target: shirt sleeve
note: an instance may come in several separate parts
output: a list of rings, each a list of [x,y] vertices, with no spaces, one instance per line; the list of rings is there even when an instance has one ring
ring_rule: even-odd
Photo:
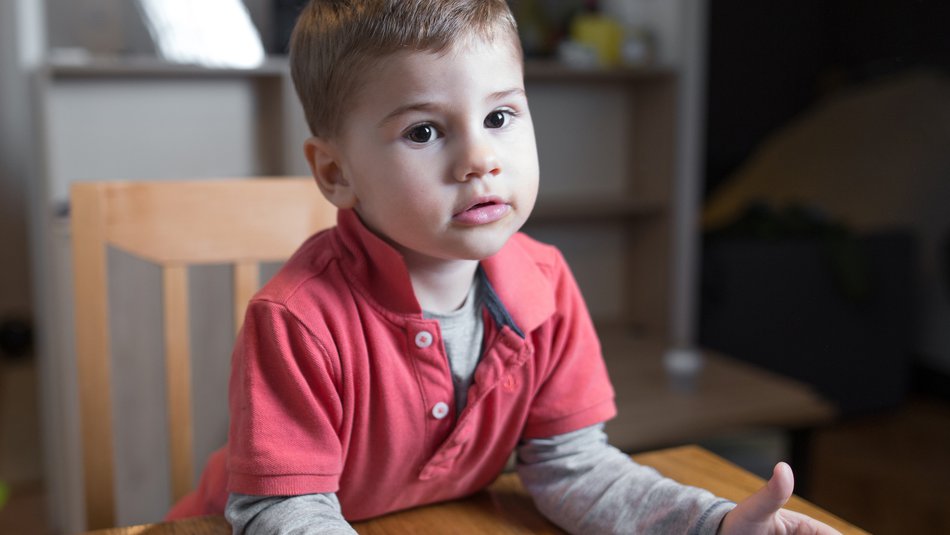
[[[282,305],[266,301],[251,301],[235,347],[229,395],[230,418],[228,470],[229,474],[228,492],[256,495],[295,495],[337,491],[342,465],[342,448],[338,432],[341,426],[342,408],[336,380],[340,373],[326,349],[305,325]]]
[[[523,438],[537,438],[554,436],[606,421],[616,415],[614,395],[596,332],[580,290],[563,256],[557,251],[550,275],[554,284],[556,311],[553,319],[540,329],[541,343],[545,344],[547,359],[538,363],[544,367],[542,384],[535,396],[523,433]]]
[[[343,517],[337,496],[333,493],[322,493],[287,497],[281,496],[257,496],[237,494],[230,494],[224,514],[232,527],[232,535],[353,535],[357,533]]]
[[[538,509],[553,522],[572,534],[677,533],[715,535],[722,519],[735,504],[698,488],[685,486],[662,476],[652,468],[637,464],[628,456],[608,444],[602,424],[553,437],[527,440],[519,445],[517,453],[517,471],[524,485],[532,496]]]

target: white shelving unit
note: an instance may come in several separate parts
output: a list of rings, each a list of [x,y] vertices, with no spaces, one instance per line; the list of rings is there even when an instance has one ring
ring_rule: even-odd
[[[537,208],[526,231],[561,248],[570,263],[596,322],[605,327],[622,328],[663,341],[669,339],[669,305],[672,219],[675,214],[672,195],[676,162],[675,130],[678,77],[674,70],[657,68],[594,70],[574,70],[551,64],[529,63],[526,70],[526,83],[537,134],[542,173],[541,192]]]

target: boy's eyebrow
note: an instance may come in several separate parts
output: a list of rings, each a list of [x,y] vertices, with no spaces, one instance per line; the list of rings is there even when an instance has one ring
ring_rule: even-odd
[[[515,96],[519,96],[523,97],[527,95],[523,87],[516,87],[510,89],[496,92],[491,94],[488,100],[501,100],[508,97]]]
[[[430,111],[434,109],[438,109],[440,106],[430,102],[419,102],[417,103],[412,103],[398,107],[387,115],[379,122],[379,126],[382,126],[397,117],[406,113],[414,111]]]
[[[398,107],[383,118],[379,123],[380,127],[393,119],[408,112],[417,111],[428,111],[437,110],[443,106],[432,102],[415,102]],[[525,96],[526,92],[521,86],[509,89],[495,92],[489,95],[486,101],[491,101],[500,100],[514,96]]]

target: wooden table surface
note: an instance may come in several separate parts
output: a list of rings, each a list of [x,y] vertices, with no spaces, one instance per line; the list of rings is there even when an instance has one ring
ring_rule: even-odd
[[[693,390],[685,393],[669,387],[670,381],[661,360],[667,345],[638,337],[617,329],[602,328],[599,332],[610,377],[616,391],[617,417],[607,422],[606,430],[612,444],[625,451],[645,451],[693,442],[734,432],[759,428],[794,430],[811,428],[832,422],[836,410],[809,386],[714,352],[704,351],[704,367]]]
[[[527,534],[560,534],[564,532],[543,518],[538,512],[515,474],[509,473],[501,476],[489,488],[466,499],[396,513],[365,522],[355,523],[354,527],[361,535],[392,535],[481,534],[504,535]],[[764,482],[759,478],[698,446],[685,446],[634,455],[636,462],[654,467],[665,475],[683,483],[708,489],[718,496],[737,501],[758,490]],[[94,535],[229,535],[231,530],[223,517],[204,517],[174,522],[93,531]],[[846,534],[860,534],[866,532],[798,497],[793,497],[787,507],[819,519]]]

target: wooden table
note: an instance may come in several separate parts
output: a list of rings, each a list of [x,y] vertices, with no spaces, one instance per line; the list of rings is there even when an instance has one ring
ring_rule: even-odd
[[[638,337],[618,329],[602,328],[599,332],[610,377],[616,392],[618,416],[607,423],[606,430],[612,444],[624,451],[637,452],[691,443],[735,432],[766,428],[790,431],[806,430],[833,421],[836,409],[807,385],[710,351],[704,353],[704,368],[691,392],[680,392],[670,388],[670,381],[661,361],[667,345]]]
[[[363,535],[434,535],[448,533],[467,535],[563,534],[563,532],[540,515],[515,474],[508,473],[501,476],[487,489],[467,499],[409,510],[354,524],[356,530]],[[684,446],[675,448],[634,455],[636,462],[654,467],[665,475],[686,484],[703,487],[722,497],[737,501],[749,495],[762,486],[763,480],[697,446]],[[231,531],[223,517],[204,517],[174,522],[101,530],[92,533],[99,535],[229,535]],[[798,497],[793,497],[787,507],[819,519],[846,534],[858,534],[866,532]]]

